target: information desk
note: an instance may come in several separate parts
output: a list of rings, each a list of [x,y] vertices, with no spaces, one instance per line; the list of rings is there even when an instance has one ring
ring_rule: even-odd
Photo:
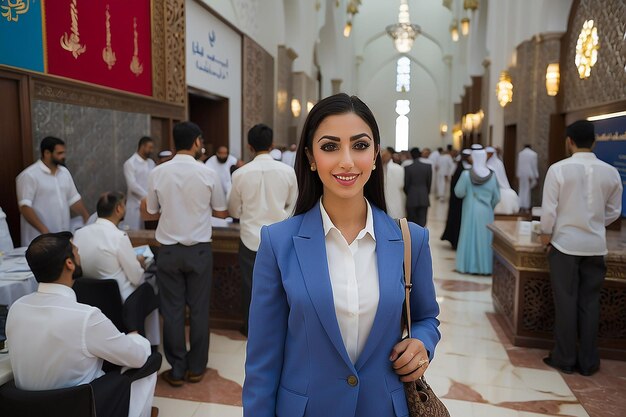
[[[517,235],[517,221],[495,221],[489,228],[494,234],[493,241],[494,255],[492,296],[498,319],[513,344],[518,346],[550,349],[553,344],[554,306],[548,264],[546,254],[536,235],[528,236]],[[626,229],[621,231],[607,231],[607,241],[609,253],[606,257],[607,273],[601,292],[601,312],[599,334],[600,355],[604,358],[626,360]]]
[[[214,262],[213,269],[210,312],[210,327],[217,329],[228,329],[239,330],[243,325],[243,319],[241,309],[241,278],[238,260],[239,240],[239,224],[232,224],[227,227],[213,227],[212,236],[212,249]],[[154,250],[158,269],[158,249],[159,244],[156,240],[154,230],[127,231],[133,246],[148,245],[158,248]]]

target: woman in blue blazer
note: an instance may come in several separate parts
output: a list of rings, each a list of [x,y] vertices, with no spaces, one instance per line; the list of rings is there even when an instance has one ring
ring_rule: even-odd
[[[326,98],[315,105],[307,117],[297,153],[296,168],[299,190],[294,217],[273,225],[263,227],[253,275],[253,284],[243,401],[244,417],[376,417],[409,416],[402,382],[417,380],[426,370],[440,336],[437,317],[439,310],[435,295],[427,230],[410,223],[412,262],[411,322],[413,339],[402,339],[401,322],[404,294],[403,271],[403,243],[400,228],[385,212],[379,130],[371,110],[357,97],[339,94]]]

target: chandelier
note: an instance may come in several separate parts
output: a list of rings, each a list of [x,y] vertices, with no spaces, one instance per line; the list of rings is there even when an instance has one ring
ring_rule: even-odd
[[[577,42],[576,49],[575,63],[581,79],[585,79],[591,75],[591,69],[597,61],[598,53],[598,45],[599,37],[593,20],[587,20],[584,23]]]
[[[407,0],[401,0],[399,10],[398,22],[399,23],[387,26],[386,31],[393,39],[396,50],[401,53],[408,53],[412,47],[416,37],[420,34],[421,30],[419,26],[411,23],[409,15],[409,8]]]
[[[505,107],[508,103],[512,102],[513,92],[513,86],[511,78],[507,71],[502,71],[498,82],[496,86],[496,93],[499,103],[501,107]]]

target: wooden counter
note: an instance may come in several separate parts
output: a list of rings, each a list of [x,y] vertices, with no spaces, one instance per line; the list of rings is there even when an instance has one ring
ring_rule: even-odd
[[[550,349],[553,344],[554,306],[547,258],[545,252],[536,235],[528,236],[518,236],[516,221],[496,221],[488,228],[494,232],[493,242],[494,254],[492,296],[498,319],[514,345],[518,346]],[[599,334],[600,355],[604,358],[626,360],[626,229],[620,231],[607,231],[607,242],[609,253],[606,257],[607,273],[601,292],[601,312]]]
[[[238,330],[243,324],[243,319],[241,311],[241,278],[238,260],[239,240],[239,224],[232,224],[227,227],[213,227],[212,238],[212,249],[214,262],[213,269],[210,312],[210,328],[221,329],[231,329]],[[154,247],[158,266],[158,248],[160,244],[155,238],[155,230],[127,231],[133,246],[148,245]]]

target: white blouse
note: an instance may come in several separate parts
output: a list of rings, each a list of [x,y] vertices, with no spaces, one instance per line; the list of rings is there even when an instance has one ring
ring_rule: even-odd
[[[373,324],[379,301],[379,282],[376,253],[376,244],[373,221],[372,209],[367,201],[367,216],[365,228],[361,230],[354,241],[349,245],[341,233],[334,225],[320,200],[320,207],[324,230],[328,265],[336,315],[341,335],[349,357],[355,363],[364,348]]]

